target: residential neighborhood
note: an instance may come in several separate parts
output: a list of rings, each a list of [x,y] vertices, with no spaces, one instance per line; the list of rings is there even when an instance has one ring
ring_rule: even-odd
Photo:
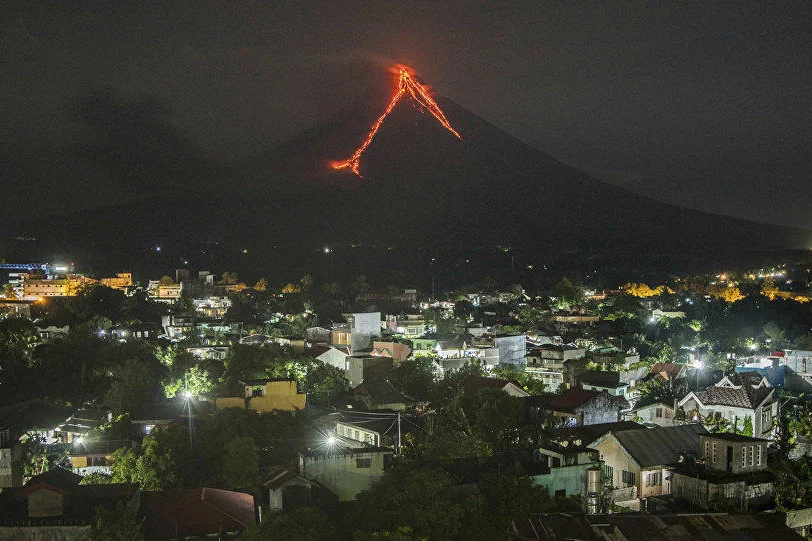
[[[231,273],[186,272],[140,282],[128,271],[114,279],[83,277],[73,268],[69,278],[25,275],[7,282],[4,301],[27,307],[6,311],[0,322],[0,486],[0,538],[77,539],[103,528],[129,528],[142,539],[269,538],[278,529],[294,540],[305,523],[323,539],[402,535],[403,539],[532,539],[532,525],[557,521],[588,529],[592,517],[611,516],[619,528],[651,528],[643,517],[738,513],[795,535],[806,535],[812,523],[812,493],[804,489],[812,459],[812,404],[804,394],[811,383],[812,337],[807,303],[769,300],[758,280],[738,281],[757,305],[713,296],[713,276],[651,289],[630,283],[598,295],[563,278],[552,289],[531,294],[523,288],[451,291],[435,298],[419,291],[341,296],[306,277],[274,287],[262,278],[252,287]],[[417,511],[428,504],[446,510],[437,516]],[[764,313],[776,318],[761,325]]]

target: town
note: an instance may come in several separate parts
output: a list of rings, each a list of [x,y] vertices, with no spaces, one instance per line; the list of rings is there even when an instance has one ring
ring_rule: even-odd
[[[628,538],[659,537],[664,531],[723,536],[760,534],[788,539],[808,536],[812,522],[812,285],[810,259],[715,274],[674,276],[664,283],[627,282],[605,290],[562,276],[552,287],[534,289],[489,280],[442,292],[380,284],[370,275],[343,284],[307,276],[276,285],[259,276],[245,282],[234,271],[175,269],[162,276],[141,277],[127,271],[110,276],[87,276],[72,264],[4,263],[0,312],[0,537],[14,539],[393,539],[537,540],[570,537],[595,540],[603,527]]]

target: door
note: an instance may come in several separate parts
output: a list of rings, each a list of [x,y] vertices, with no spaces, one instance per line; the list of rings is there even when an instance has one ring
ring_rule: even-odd
[[[732,472],[733,468],[732,469],[733,463],[733,447],[731,446],[727,446],[726,449],[726,471],[728,472]]]

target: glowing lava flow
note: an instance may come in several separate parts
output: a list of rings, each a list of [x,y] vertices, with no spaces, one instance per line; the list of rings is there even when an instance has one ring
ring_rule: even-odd
[[[360,157],[371,143],[375,135],[385,119],[391,112],[402,96],[407,93],[420,105],[431,113],[440,123],[446,129],[460,139],[460,134],[453,129],[440,107],[431,97],[428,88],[415,80],[410,69],[400,65],[396,70],[398,77],[397,91],[393,96],[384,112],[372,125],[363,143],[348,160],[331,163],[333,168],[338,169],[348,168],[360,178]]]

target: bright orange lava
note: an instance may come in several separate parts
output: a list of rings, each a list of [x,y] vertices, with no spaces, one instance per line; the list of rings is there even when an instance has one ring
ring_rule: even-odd
[[[372,125],[363,143],[348,160],[330,163],[334,169],[341,169],[348,168],[360,178],[360,157],[371,143],[376,133],[385,119],[391,112],[402,96],[407,93],[421,106],[427,110],[439,121],[441,125],[457,137],[461,138],[460,134],[452,127],[437,103],[431,97],[428,87],[419,83],[412,75],[412,70],[404,66],[398,66],[395,70],[398,75],[397,89],[384,112]]]

